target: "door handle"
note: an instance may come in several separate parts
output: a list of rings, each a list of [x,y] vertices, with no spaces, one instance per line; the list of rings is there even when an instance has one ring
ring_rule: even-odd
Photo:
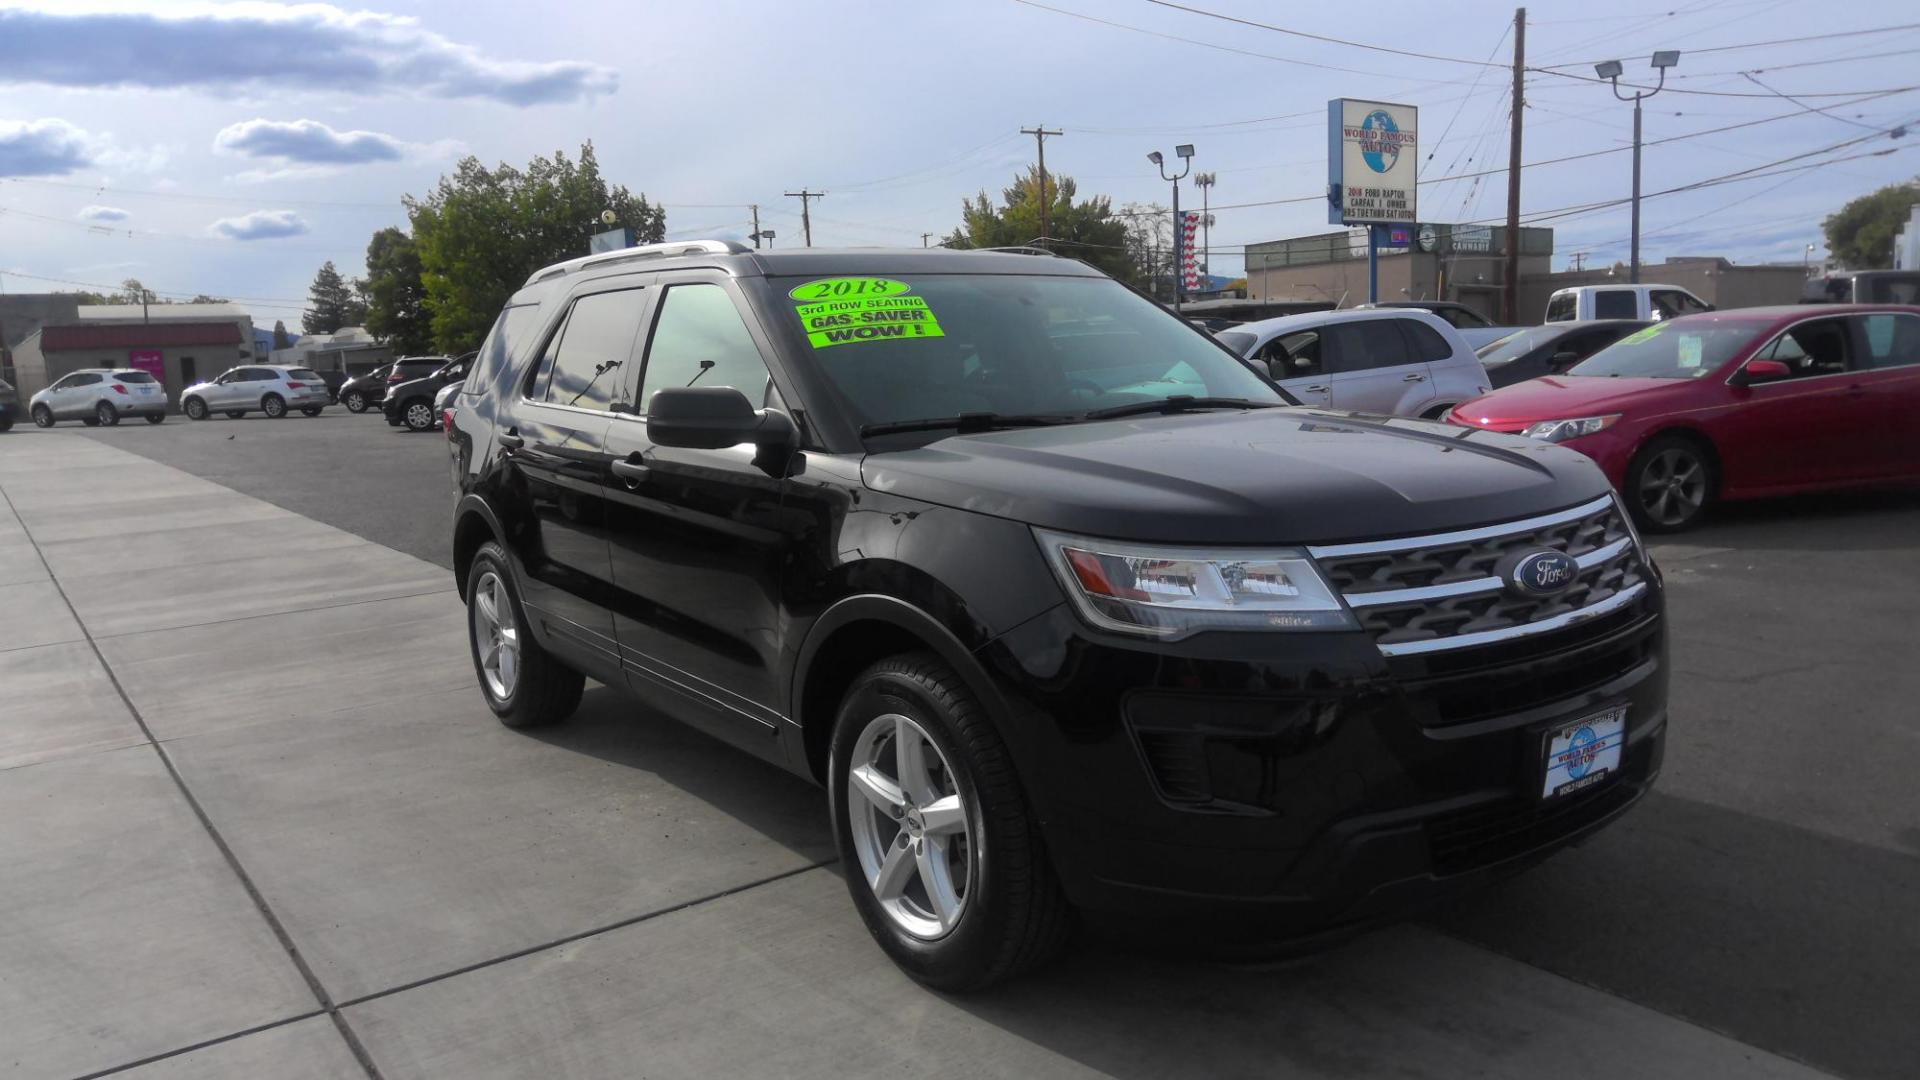
[[[1414,382],[1421,382],[1426,380],[1427,376],[1415,373],[1416,374],[1409,374],[1403,377],[1403,382],[1413,383]]]
[[[1329,390],[1328,385],[1310,385],[1302,388],[1303,392],[1314,393],[1323,393]]]
[[[509,429],[508,431],[497,436],[497,441],[503,448],[516,449],[524,446],[524,439],[516,434],[515,429]]]
[[[611,465],[612,471],[623,479],[630,489],[636,486],[647,478],[650,473],[650,467],[637,461],[631,460],[615,460]]]

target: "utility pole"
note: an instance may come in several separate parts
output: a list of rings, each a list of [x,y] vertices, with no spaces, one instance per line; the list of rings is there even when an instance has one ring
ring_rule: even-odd
[[[1518,325],[1519,319],[1518,284],[1523,117],[1524,113],[1524,89],[1526,8],[1515,9],[1515,36],[1512,77],[1510,149],[1509,158],[1503,309],[1507,325]]]
[[[761,233],[758,209],[757,204],[750,204],[753,230],[752,234],[752,238],[755,249],[760,248]]]
[[[801,198],[803,206],[803,239],[805,247],[811,247],[810,216],[810,201],[815,198],[823,197],[826,192],[813,192],[804,188],[798,192],[785,192],[786,197],[796,197]]]
[[[1065,133],[1060,130],[1048,130],[1041,124],[1032,129],[1020,129],[1022,134],[1030,134],[1036,137],[1040,193],[1040,221],[1041,229],[1040,246],[1045,247],[1046,241],[1050,236],[1050,200],[1047,193],[1047,175],[1044,156],[1044,140],[1049,135],[1060,136]]]
[[[929,232],[923,232],[921,235],[923,242],[923,248],[926,248],[930,246],[930,238],[933,234]]]

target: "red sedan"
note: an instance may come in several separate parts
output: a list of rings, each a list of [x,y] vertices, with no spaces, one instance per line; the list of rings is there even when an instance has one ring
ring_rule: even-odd
[[[1515,384],[1457,405],[1447,419],[1457,424],[1526,435],[1578,449],[1598,462],[1644,528],[1671,532],[1693,525],[1715,500],[1920,481],[1920,307],[1880,305],[1809,305],[1720,311],[1662,321],[1623,339],[1562,374]]]

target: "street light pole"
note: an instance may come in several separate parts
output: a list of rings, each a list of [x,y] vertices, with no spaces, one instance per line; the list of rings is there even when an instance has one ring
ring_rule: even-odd
[[[1650,65],[1660,73],[1657,86],[1650,90],[1637,90],[1630,98],[1620,93],[1618,79],[1624,69],[1620,61],[1607,61],[1596,65],[1596,74],[1609,82],[1617,99],[1632,102],[1634,107],[1633,133],[1631,206],[1631,240],[1629,268],[1629,282],[1635,284],[1640,283],[1640,226],[1642,135],[1642,102],[1663,89],[1666,70],[1677,65],[1680,53],[1674,50],[1663,50],[1653,53]]]
[[[1158,151],[1153,151],[1148,154],[1149,161],[1156,165],[1163,180],[1172,184],[1173,220],[1173,250],[1175,254],[1172,267],[1174,302],[1175,313],[1182,312],[1184,296],[1184,277],[1181,271],[1181,256],[1184,251],[1184,230],[1179,205],[1179,181],[1190,173],[1194,148],[1192,144],[1178,144],[1175,149],[1176,155],[1183,160],[1184,166],[1179,174],[1170,176],[1166,173],[1162,154]]]

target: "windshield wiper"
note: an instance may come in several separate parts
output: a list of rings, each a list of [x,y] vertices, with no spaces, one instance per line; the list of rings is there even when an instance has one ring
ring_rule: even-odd
[[[999,429],[1046,426],[1075,422],[1076,416],[1056,414],[1020,414],[1006,415],[990,412],[969,412],[950,417],[921,419],[863,425],[859,431],[863,438],[890,434],[938,430],[953,428],[956,434],[969,434]]]
[[[1174,395],[1163,399],[1138,402],[1090,411],[1085,414],[1086,419],[1094,420],[1152,413],[1170,414],[1205,409],[1253,409],[1279,407],[1280,402],[1262,402],[1241,398],[1215,397],[1197,397],[1189,395]]]

